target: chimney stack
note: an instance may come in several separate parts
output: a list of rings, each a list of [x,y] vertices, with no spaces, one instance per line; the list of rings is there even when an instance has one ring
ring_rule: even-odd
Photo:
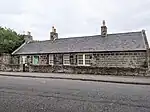
[[[23,32],[24,34],[23,35],[25,42],[29,42],[33,40],[33,38],[31,34],[31,32],[27,31],[27,33]]]
[[[52,32],[50,32],[50,40],[55,41],[53,40],[58,39],[58,32],[57,34],[56,30],[54,26],[52,28]]]
[[[31,32],[29,31],[28,30],[27,35],[31,36]]]
[[[101,27],[101,35],[102,37],[106,37],[107,35],[107,28],[105,22],[105,21],[104,19],[102,23],[103,25]]]

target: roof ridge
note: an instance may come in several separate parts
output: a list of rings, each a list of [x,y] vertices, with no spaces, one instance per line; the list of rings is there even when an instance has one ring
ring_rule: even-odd
[[[141,33],[141,31],[134,31],[130,32],[125,32],[113,33],[107,35],[115,35],[120,34],[124,34],[137,33]]]
[[[55,39],[57,40],[66,39],[79,38],[86,38],[91,37],[102,36],[100,35],[92,35],[88,36],[79,36],[73,37],[61,38]],[[135,31],[131,32],[126,32],[114,33],[106,34],[109,35],[113,35],[126,34],[137,33],[141,33],[141,31]],[[40,40],[42,41],[38,40],[34,40],[29,43],[36,42],[43,42],[52,41],[50,40]]]
[[[32,43],[37,42],[43,42],[50,41],[52,40],[34,40],[28,43]]]
[[[109,35],[113,35],[124,34],[137,33],[141,33],[141,31],[135,31],[131,32],[126,32],[114,33],[106,34]],[[91,35],[89,36],[84,36],[72,37],[62,38],[58,38],[61,39],[74,38],[78,38],[89,37],[100,36],[102,35]]]

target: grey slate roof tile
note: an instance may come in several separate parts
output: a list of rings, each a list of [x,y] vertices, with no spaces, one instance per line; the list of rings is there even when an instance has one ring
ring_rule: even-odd
[[[138,50],[146,50],[146,46],[145,43],[143,35],[142,37],[142,32],[130,32],[128,33],[109,34],[108,33],[107,37],[101,37],[101,35],[87,36],[79,37],[63,38],[57,39],[53,41],[49,40],[45,41],[34,41],[29,43],[25,45],[14,54],[28,54],[47,53],[59,53],[78,52],[94,52],[113,51],[119,51]]]

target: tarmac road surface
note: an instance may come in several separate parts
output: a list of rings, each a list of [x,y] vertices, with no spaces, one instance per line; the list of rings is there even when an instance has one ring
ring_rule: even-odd
[[[108,83],[81,81],[62,80],[58,79],[30,78],[9,77],[5,76],[0,76],[0,112],[150,112],[150,86],[148,85],[131,85]]]

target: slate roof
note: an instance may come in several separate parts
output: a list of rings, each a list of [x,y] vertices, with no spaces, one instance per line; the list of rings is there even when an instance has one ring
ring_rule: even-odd
[[[87,36],[80,37],[62,38],[57,39],[53,41],[49,40],[45,41],[34,41],[24,45],[24,46],[14,53],[15,54],[29,54],[48,53],[59,53],[78,52],[95,52],[114,51],[125,51],[142,50],[146,50],[146,48],[145,41],[143,36],[142,31],[140,32],[134,32],[122,33],[112,34],[108,34],[107,37],[101,37],[101,35]]]

